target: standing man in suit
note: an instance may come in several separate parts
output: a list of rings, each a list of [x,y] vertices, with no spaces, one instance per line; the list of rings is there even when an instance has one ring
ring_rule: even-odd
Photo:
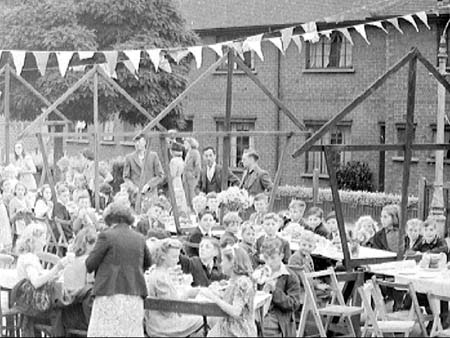
[[[222,176],[222,166],[216,163],[216,153],[214,147],[209,146],[203,149],[203,158],[206,165],[202,168],[198,185],[198,190],[206,194],[213,192],[217,193],[221,192]],[[228,185],[238,185],[239,181],[238,177],[229,170],[228,173]]]
[[[259,154],[255,150],[251,149],[247,149],[243,155],[242,160],[245,170],[240,184],[240,188],[247,190],[250,196],[255,196],[261,193],[268,192],[272,189],[273,183],[267,171],[260,168],[258,164]]]
[[[157,153],[153,151],[147,150],[151,153],[148,154],[146,163],[144,163],[145,158],[146,142],[146,137],[142,134],[135,138],[135,150],[133,153],[126,155],[123,173],[124,182],[131,183],[138,187],[140,186],[141,172],[144,170],[143,186],[141,188],[141,193],[149,195],[156,198],[158,192],[157,187],[164,181],[164,172]]]

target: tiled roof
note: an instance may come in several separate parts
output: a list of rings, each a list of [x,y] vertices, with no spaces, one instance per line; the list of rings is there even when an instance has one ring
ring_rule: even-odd
[[[437,7],[437,0],[173,0],[180,10],[186,21],[189,28],[196,30],[203,30],[227,28],[285,25],[303,23],[312,21],[323,22],[361,21],[374,16],[391,16],[412,13]]]

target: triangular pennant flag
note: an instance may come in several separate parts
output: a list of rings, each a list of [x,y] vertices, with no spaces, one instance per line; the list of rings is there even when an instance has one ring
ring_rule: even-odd
[[[291,41],[292,36],[294,29],[294,27],[289,27],[284,29],[283,29],[279,32],[281,32],[281,39],[283,44],[283,48],[285,52],[286,51]]]
[[[77,66],[69,67],[69,69],[70,69],[74,72],[84,72],[86,68],[86,65],[81,65]]]
[[[368,22],[367,25],[371,25],[377,27],[381,29],[387,34],[388,32],[384,27],[381,21],[378,21],[374,22]]]
[[[81,60],[85,59],[89,59],[92,58],[95,52],[93,51],[80,51],[78,52],[79,56],[80,61]]]
[[[415,21],[413,17],[411,16],[413,15],[405,15],[400,18],[402,18],[411,23],[416,30],[418,33],[419,31],[419,30]]]
[[[427,15],[425,11],[423,11],[421,12],[415,13],[415,14],[423,23],[429,30],[431,29],[428,23]]]
[[[244,42],[243,45],[243,51],[252,50],[259,56],[262,62],[264,59],[261,48],[261,42],[263,35],[264,34],[259,34],[257,35],[248,37]]]
[[[189,47],[187,48],[189,52],[193,55],[196,61],[197,67],[197,69],[201,67],[202,63],[202,53],[203,47],[201,46],[192,46],[194,47]]]
[[[368,41],[366,33],[364,24],[362,24],[354,26],[355,30],[364,38],[368,45],[369,44],[370,46],[370,42]]]
[[[306,33],[313,32],[317,32],[317,26],[315,22],[307,22],[309,23],[301,24],[301,26],[305,32]]]
[[[130,60],[124,60],[123,63],[124,65],[137,80],[138,78],[138,76],[136,74],[136,70],[133,64]]]
[[[402,35],[403,33],[403,32],[399,25],[398,19],[397,18],[393,18],[391,19],[387,19],[387,21],[393,25]]]
[[[123,50],[124,54],[128,57],[131,62],[136,70],[137,71],[139,71],[139,66],[140,62],[141,52],[140,50]]]
[[[297,46],[299,54],[301,54],[302,48],[302,43],[300,37],[301,36],[296,35],[298,36],[293,36],[292,39]]]
[[[37,51],[33,52],[33,54],[34,56],[36,61],[37,67],[42,77],[43,76],[45,75],[47,63],[49,58],[50,52],[42,51]]]
[[[159,68],[168,73],[172,73],[172,69],[169,62],[165,56],[163,56],[160,61]]]
[[[320,35],[321,34],[325,36],[329,39],[331,38],[331,33],[332,35],[333,30],[327,30],[323,31],[320,31]]]
[[[118,51],[104,51],[103,53],[105,57],[106,62],[108,66],[108,71],[107,69],[106,73],[111,76],[115,70],[117,63],[118,55]]]
[[[179,64],[180,61],[189,54],[189,51],[184,49],[177,49],[179,50],[175,50],[169,51],[169,54],[176,63]]]
[[[223,55],[223,48],[222,50],[223,44],[219,43],[215,43],[217,44],[208,45],[208,47],[212,49],[219,57],[222,57]]]
[[[16,72],[19,76],[21,72],[24,65],[25,58],[26,52],[24,51],[16,50],[12,50],[10,51],[13,58],[13,60],[16,71]]]
[[[351,37],[350,33],[347,28],[338,28],[337,30],[341,32],[347,39],[353,46],[353,41]]]
[[[282,41],[280,37],[275,37],[273,38],[269,38],[268,40],[281,51],[282,54],[285,54],[285,51],[283,49]]]
[[[241,41],[236,41],[238,42],[233,42],[228,45],[233,48],[237,53],[241,59],[244,59],[244,57],[243,42]]]
[[[306,33],[302,34],[304,40],[306,41],[310,41],[314,43],[319,41],[320,37],[317,31],[317,26],[315,22],[310,22],[301,25],[305,32]]]
[[[110,77],[111,76],[110,73],[109,67],[107,63],[101,63],[103,64],[98,64],[98,65],[103,71],[106,75]]]
[[[155,71],[158,71],[158,69],[160,62],[160,55],[161,49],[149,49],[151,50],[146,50],[147,54],[149,55],[150,59],[154,66],[155,67]]]
[[[64,77],[65,75],[69,64],[74,52],[72,51],[60,51],[55,53],[58,61],[59,69],[61,76]]]

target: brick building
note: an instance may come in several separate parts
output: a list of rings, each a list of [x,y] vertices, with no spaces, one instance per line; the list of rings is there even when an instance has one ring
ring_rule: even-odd
[[[417,19],[418,33],[408,21],[400,20],[401,33],[390,24],[385,24],[388,34],[372,26],[365,26],[370,45],[354,30],[350,30],[354,45],[350,44],[343,36],[333,33],[330,40],[323,38],[316,44],[304,43],[301,54],[293,42],[283,56],[271,42],[262,42],[264,62],[248,51],[245,56],[245,61],[269,90],[284,102],[309,129],[315,130],[337,113],[412,48],[416,47],[436,65],[439,38],[449,15],[442,10],[440,16],[428,15],[430,31]],[[368,9],[369,0],[341,1],[337,0],[317,1],[286,0],[275,2],[268,0],[239,1],[187,0],[175,0],[191,29],[197,31],[204,45],[273,30],[311,21],[317,21],[320,30],[336,26],[319,19],[339,13],[339,25],[346,26],[353,23],[426,10],[436,6],[436,0],[393,1],[394,5]],[[369,144],[382,142],[389,143],[402,142],[404,135],[406,104],[406,68],[396,74],[324,138],[323,143]],[[236,69],[233,79],[232,130],[296,130],[294,126],[242,71]],[[188,97],[184,103],[187,125],[186,130],[199,131],[222,130],[225,110],[226,77],[225,66],[204,80]],[[416,96],[415,139],[416,143],[435,142],[437,98],[437,82],[419,65]],[[369,163],[376,189],[399,193],[401,186],[402,154],[394,152],[378,153],[340,153],[341,162],[357,160]],[[233,138],[230,165],[238,171],[243,149],[252,146],[261,153],[261,166],[269,170],[274,177],[284,141],[273,137]],[[280,184],[311,185],[313,168],[318,168],[321,173],[321,185],[328,185],[324,159],[320,153],[310,153],[295,159],[287,157]],[[434,175],[433,152],[416,152],[411,167],[411,193],[416,193],[418,177],[424,176],[432,182]],[[132,151],[132,144],[129,138],[113,137],[102,139],[100,153],[103,160]],[[218,57],[213,51],[205,48],[203,52],[203,66],[197,70],[193,64],[190,76],[193,81]],[[123,124],[116,120],[103,124],[103,129],[108,132],[133,131],[135,127]],[[68,153],[72,154],[87,146],[85,140],[66,140]],[[214,138],[199,138],[201,146],[215,145],[221,159],[221,143]],[[303,138],[297,137],[291,143],[289,154],[302,144]],[[449,180],[450,157],[445,166],[444,179]],[[450,142],[450,126],[446,124],[446,140]],[[365,10],[355,11],[362,6],[366,5]]]

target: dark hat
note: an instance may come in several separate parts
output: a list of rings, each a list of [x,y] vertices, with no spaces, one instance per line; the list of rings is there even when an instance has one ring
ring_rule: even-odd
[[[245,155],[253,157],[256,161],[259,160],[259,156],[260,157],[258,152],[255,151],[257,150],[251,149],[247,149],[244,153]]]
[[[334,219],[332,218],[336,219],[336,215],[335,211],[331,211],[330,214],[329,212],[325,220],[326,221],[328,221],[330,219]]]
[[[185,147],[181,144],[176,142],[173,142],[171,146],[171,149],[172,151],[183,152],[184,148]]]

